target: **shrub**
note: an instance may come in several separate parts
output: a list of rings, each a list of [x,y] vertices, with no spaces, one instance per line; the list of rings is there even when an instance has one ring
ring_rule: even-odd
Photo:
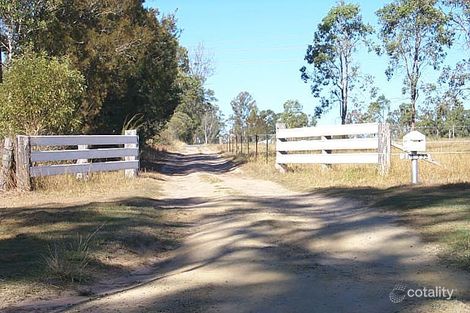
[[[4,83],[0,85],[0,135],[16,133],[32,135],[42,134],[69,133],[77,130],[79,125],[78,110],[84,89],[84,79],[80,72],[71,68],[67,60],[60,60],[56,58],[50,58],[44,53],[37,54],[31,52],[27,53],[12,61],[4,75]]]

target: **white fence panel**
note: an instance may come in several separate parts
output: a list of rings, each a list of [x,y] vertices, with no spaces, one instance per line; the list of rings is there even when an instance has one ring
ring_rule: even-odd
[[[62,150],[40,151],[31,151],[31,161],[34,162],[65,161],[66,160],[91,159],[116,158],[120,157],[133,156],[138,156],[139,152],[138,148],[109,148],[105,149],[95,149],[73,150]]]
[[[64,136],[31,136],[30,141],[32,146],[67,146],[90,145],[106,145],[129,144],[138,144],[138,136],[134,135],[66,135]]]
[[[390,165],[390,152],[391,146],[389,124],[367,123],[364,124],[358,124],[327,126],[310,127],[286,129],[284,124],[278,124],[276,131],[276,167],[282,171],[286,170],[285,164],[380,164],[382,173],[386,173]]]
[[[287,141],[280,141],[276,147],[278,151],[301,151],[324,150],[344,150],[367,149],[378,149],[378,140],[374,138],[359,138],[355,139],[351,139],[311,140]]]
[[[139,139],[135,130],[126,131],[126,135],[89,135],[51,136],[17,136],[18,155],[17,169],[18,185],[20,189],[27,190],[31,190],[31,178],[36,177],[67,174],[84,174],[93,172],[125,170],[126,176],[136,176],[139,168],[139,150],[138,145]],[[89,149],[92,146],[120,146],[122,147]],[[52,162],[58,162],[61,161],[75,161],[74,163],[58,164],[50,164]],[[43,147],[56,147],[53,151]],[[108,161],[99,159],[117,159],[125,159]],[[72,149],[74,145],[78,149]],[[41,164],[47,161],[49,164]],[[92,162],[89,160],[96,160]]]
[[[108,162],[91,163],[81,164],[51,165],[39,166],[31,167],[31,177],[37,177],[57,175],[66,174],[89,173],[93,172],[112,171],[131,169],[139,169],[139,161],[110,161]]]
[[[286,138],[298,138],[313,137],[332,136],[355,135],[373,134],[377,134],[379,130],[379,123],[365,123],[363,124],[335,125],[327,125],[314,127],[294,128],[289,129],[283,128],[278,128],[276,132],[276,137],[279,139]]]

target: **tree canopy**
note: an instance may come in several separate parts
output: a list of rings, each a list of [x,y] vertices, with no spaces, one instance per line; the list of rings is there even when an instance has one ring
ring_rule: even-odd
[[[73,69],[68,61],[48,57],[44,53],[38,54],[28,52],[13,60],[5,75],[4,83],[0,85],[0,134],[32,134],[30,135],[61,133],[73,133],[79,129],[80,121],[77,114],[84,91],[84,79],[80,72]]]
[[[136,116],[145,116],[140,125],[140,136],[145,139],[153,137],[171,116],[180,101],[183,86],[178,84],[178,32],[173,16],[161,16],[156,10],[144,8],[141,0],[111,0],[105,1],[85,0],[81,1],[63,0],[40,1],[24,0],[0,1],[0,38],[2,47],[13,60],[27,48],[37,52],[45,52],[52,57],[67,57],[72,67],[81,72],[85,79],[86,89],[77,114],[83,122],[81,132],[88,133],[119,133],[126,122]]]
[[[367,38],[374,31],[371,26],[363,22],[359,6],[354,4],[347,4],[341,1],[329,11],[318,26],[314,36],[313,43],[309,45],[304,60],[314,67],[310,73],[305,65],[300,70],[302,79],[306,82],[311,82],[311,89],[313,96],[320,99],[320,104],[315,109],[315,116],[319,117],[335,105],[339,105],[342,124],[346,122],[348,108],[350,96],[355,84],[360,77],[358,65],[354,61],[354,53],[362,43],[367,45]]]
[[[396,70],[401,68],[405,71],[404,86],[410,97],[411,111],[410,115],[412,128],[414,128],[416,121],[416,105],[424,67],[430,66],[436,69],[440,66],[446,55],[446,47],[450,47],[452,43],[452,33],[448,27],[449,18],[442,10],[438,8],[436,0],[395,0],[381,9],[377,13],[381,27],[380,34],[384,48],[389,58],[389,66],[386,73],[389,78],[393,75]]]

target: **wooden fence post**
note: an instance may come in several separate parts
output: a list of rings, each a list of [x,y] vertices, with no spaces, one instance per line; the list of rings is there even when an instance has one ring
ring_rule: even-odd
[[[247,150],[248,160],[250,157],[250,144],[249,146],[250,140],[250,136],[248,136],[247,139]]]
[[[388,123],[380,123],[378,133],[378,148],[380,168],[379,170],[381,175],[386,175],[390,169],[391,161],[391,144],[390,127]]]
[[[137,176],[138,170],[136,169],[126,169],[125,172],[125,176],[129,178],[132,178]],[[131,135],[136,136],[137,134],[137,130],[126,130],[125,133],[125,135]],[[136,144],[125,144],[124,147],[127,148],[138,148],[138,139]],[[126,162],[127,161],[133,161],[138,160],[138,157],[134,156],[129,156],[125,157]]]
[[[31,191],[31,177],[30,172],[31,160],[30,155],[31,157],[31,151],[30,138],[27,136],[17,136],[16,166],[17,188],[22,191]]]
[[[270,135],[266,134],[266,152],[265,150],[266,163],[270,162],[269,161],[269,136]]]
[[[76,176],[77,179],[81,180],[85,180],[85,181],[89,179],[89,173],[77,173]],[[78,159],[76,162],[76,164],[86,164],[88,163],[88,159]],[[88,149],[88,145],[78,145],[78,150],[86,150]]]
[[[286,173],[287,171],[287,166],[284,164],[278,163],[278,156],[284,154],[288,153],[284,151],[278,151],[277,148],[279,142],[282,142],[287,140],[283,138],[279,138],[278,134],[278,130],[281,129],[285,129],[286,127],[284,123],[276,123],[276,161],[275,168],[279,170],[282,173]]]
[[[6,137],[4,140],[2,158],[2,163],[0,171],[0,190],[3,191],[7,190],[8,186],[11,181],[11,173],[13,157],[14,146],[12,138]]]
[[[235,154],[238,154],[238,135],[235,135]]]
[[[330,164],[322,164],[322,167],[325,169],[331,169],[332,167],[332,165]],[[332,152],[332,150],[321,150],[322,154],[331,154]],[[321,136],[321,140],[326,140],[324,141],[331,139],[331,136]]]
[[[258,135],[255,135],[255,159],[259,158],[258,157]]]

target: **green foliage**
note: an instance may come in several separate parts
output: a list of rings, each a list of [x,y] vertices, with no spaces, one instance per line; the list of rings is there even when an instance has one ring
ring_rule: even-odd
[[[244,135],[248,128],[248,118],[253,109],[256,107],[256,102],[253,98],[248,92],[244,91],[239,93],[230,103],[232,108],[233,114],[231,117],[233,124],[232,129],[235,135]]]
[[[172,116],[167,125],[162,135],[164,139],[165,143],[171,143],[171,141],[178,140],[190,143],[192,140],[192,134],[193,136],[192,130],[194,127],[193,123],[194,123],[193,119],[189,115],[184,112],[177,110]]]
[[[144,140],[155,135],[171,116],[180,100],[181,89],[177,82],[178,68],[178,32],[174,18],[170,16],[159,16],[157,11],[144,8],[141,0],[113,0],[105,1],[85,0],[81,1],[63,0],[40,1],[16,0],[17,10],[23,16],[28,16],[34,13],[34,26],[25,28],[22,36],[16,34],[19,51],[29,46],[35,51],[45,51],[51,56],[68,58],[73,66],[81,72],[85,78],[87,89],[80,107],[80,113],[83,123],[81,131],[88,133],[119,133],[130,117],[141,115],[145,117],[141,122],[140,135]],[[5,13],[0,15],[3,24],[10,17]]]
[[[306,127],[308,124],[308,115],[302,111],[303,107],[298,100],[287,100],[283,105],[284,111],[280,114],[279,121],[286,124],[286,128],[293,128]]]
[[[368,106],[366,112],[362,112],[361,110],[352,110],[348,115],[348,119],[349,123],[385,123],[390,116],[390,101],[383,94],[371,102]]]
[[[204,143],[215,143],[217,138],[221,132],[223,127],[222,114],[218,106],[216,105],[209,105],[206,111],[203,115],[201,119],[201,125],[200,130],[202,131],[201,138],[204,138]]]
[[[214,103],[216,99],[212,90],[204,88],[200,72],[196,75],[190,74],[191,68],[187,69],[181,68],[179,73],[178,82],[181,91],[180,96],[181,101],[175,111],[175,113],[169,121],[165,130],[165,136],[188,143],[201,142],[212,142],[219,133],[222,126],[222,116],[220,110]]]
[[[463,39],[468,47],[470,47],[470,2],[465,0],[443,0],[444,5],[449,9],[449,14],[448,14],[451,24],[453,28]]]
[[[6,53],[8,63],[12,60],[13,56],[28,47],[35,35],[40,31],[47,29],[51,18],[51,14],[57,7],[60,0],[36,1],[38,0],[0,0],[0,46]]]
[[[354,4],[346,4],[341,1],[329,11],[327,15],[318,26],[317,30],[314,34],[313,44],[309,45],[305,57],[307,63],[313,65],[313,72],[308,72],[306,65],[300,69],[301,73],[301,78],[306,82],[310,81],[312,83],[311,88],[312,93],[316,98],[320,98],[320,105],[315,108],[315,116],[319,118],[324,113],[337,103],[340,107],[340,115],[343,124],[345,123],[348,109],[348,101],[355,84],[360,78],[358,65],[354,63],[354,54],[361,43],[369,47],[368,37],[373,31],[371,26],[363,22],[359,6]]]
[[[3,84],[0,85],[0,132],[7,133],[19,133],[32,135],[39,134],[69,133],[78,131],[79,122],[78,110],[84,89],[84,80],[79,71],[72,69],[68,61],[63,61],[56,58],[50,58],[43,54],[36,54],[28,52],[21,57],[14,60],[5,75]]]
[[[408,132],[411,128],[411,104],[407,103],[400,104],[398,109],[392,111],[386,121],[391,124],[393,129],[395,129],[397,137],[401,137]]]
[[[411,115],[411,124],[413,128],[416,120],[416,105],[420,80],[425,66],[431,66],[437,69],[446,56],[445,48],[451,46],[453,37],[448,25],[448,16],[436,6],[437,0],[396,0],[377,11],[381,28],[380,35],[386,52],[390,59],[390,63],[386,73],[389,78],[400,68],[405,70],[406,74],[404,81],[405,89],[410,93]]]
[[[257,135],[270,134],[274,134],[276,129],[276,124],[279,119],[280,114],[276,114],[273,110],[260,110],[256,107],[254,107],[251,112],[249,117],[247,121],[248,127],[248,131],[249,135]]]

